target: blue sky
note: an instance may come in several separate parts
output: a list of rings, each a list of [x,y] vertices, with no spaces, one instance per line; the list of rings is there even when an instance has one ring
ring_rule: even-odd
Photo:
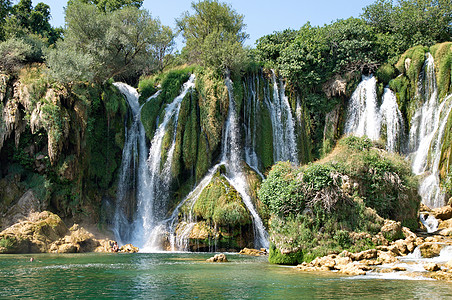
[[[274,31],[279,31],[289,28],[298,29],[308,21],[313,25],[321,25],[328,24],[337,19],[345,19],[351,17],[359,17],[364,7],[376,1],[374,0],[349,0],[345,1],[333,0],[280,0],[276,1],[260,0],[225,0],[221,2],[229,3],[237,12],[244,15],[247,26],[246,31],[250,36],[246,43],[252,47],[257,39]],[[181,16],[183,12],[191,8],[191,0],[144,0],[143,8],[149,10],[154,17],[158,17],[164,25],[175,27],[175,19]],[[33,0],[33,6],[42,1],[51,7],[52,18],[51,23],[54,26],[64,26],[64,7],[68,1],[62,0]]]

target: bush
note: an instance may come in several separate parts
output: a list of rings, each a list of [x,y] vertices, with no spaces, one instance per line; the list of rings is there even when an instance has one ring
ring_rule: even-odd
[[[0,69],[6,70],[8,72],[12,72],[16,71],[21,68],[26,59],[32,52],[32,47],[23,40],[16,38],[12,38],[0,43]]]
[[[275,247],[276,246],[272,244],[270,247],[269,254],[269,262],[274,264],[289,265],[295,265],[299,264],[303,262],[303,253],[302,251],[298,251],[291,253],[286,254],[282,254],[280,250]]]

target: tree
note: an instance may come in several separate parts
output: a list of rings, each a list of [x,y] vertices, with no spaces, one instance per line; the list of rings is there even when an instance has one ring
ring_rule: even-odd
[[[79,1],[72,1],[66,9],[66,24],[67,28],[64,41],[59,42],[56,48],[48,53],[47,61],[55,78],[61,81],[82,80],[87,80],[101,83],[110,78],[118,75],[137,76],[144,70],[155,69],[157,47],[161,53],[162,46],[161,37],[163,31],[168,35],[167,30],[163,30],[159,20],[153,19],[147,11],[131,6],[108,12],[101,11],[93,4],[86,4]],[[74,59],[71,59],[71,51],[74,55]],[[58,55],[55,51],[62,51]],[[82,73],[85,67],[86,74]],[[164,49],[169,50],[169,46]]]
[[[409,48],[416,45],[422,45],[429,46],[438,42],[450,41],[452,34],[452,2],[449,0],[399,0],[394,5],[392,0],[379,0],[364,9],[363,18],[368,24],[375,28],[380,35],[380,39],[387,43],[392,39],[387,39],[387,35],[395,36],[393,44],[391,46],[396,49],[391,52],[401,53]]]
[[[4,40],[4,31],[3,27],[5,23],[6,17],[8,16],[9,12],[11,9],[11,1],[9,0],[0,0],[0,41]]]
[[[177,19],[177,24],[186,42],[185,51],[188,53],[190,62],[198,63],[204,66],[210,66],[219,71],[224,71],[241,65],[241,61],[246,55],[243,47],[243,43],[249,36],[244,32],[245,26],[243,22],[244,16],[239,14],[227,4],[219,2],[215,0],[206,0],[197,3],[192,2],[193,15],[186,11],[178,21]],[[228,53],[228,49],[233,53]]]
[[[127,7],[134,7],[139,8],[143,5],[143,0],[71,0],[68,2],[68,6],[69,5],[74,2],[81,2],[87,4],[93,4],[100,10],[105,13],[108,12],[121,9]]]

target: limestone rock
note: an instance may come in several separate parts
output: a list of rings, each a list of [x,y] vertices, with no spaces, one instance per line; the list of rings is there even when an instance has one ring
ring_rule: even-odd
[[[333,268],[336,264],[335,259],[331,256],[326,256],[322,257],[318,257],[311,262],[311,264],[317,267],[323,267],[328,269],[329,270]]]
[[[119,252],[132,253],[137,253],[139,250],[139,248],[134,246],[131,244],[128,244],[124,245],[119,248]]]
[[[12,226],[12,225],[24,220],[29,217],[32,213],[41,212],[41,204],[34,194],[33,190],[29,190],[24,193],[20,199],[13,206],[9,208],[7,212],[2,219],[2,227],[5,228]]]
[[[439,230],[446,229],[452,229],[452,219],[446,219],[448,220],[443,220],[439,223],[438,228]]]
[[[386,251],[378,251],[378,261],[380,261],[383,263],[393,263],[398,261],[395,254],[393,252],[389,251],[385,252]]]
[[[420,212],[431,212],[432,210],[432,209],[423,203],[421,203],[420,206]]]
[[[248,248],[243,248],[239,253],[239,254],[253,256],[263,256],[268,254],[265,248],[261,248],[260,250]]]
[[[403,236],[402,226],[400,222],[398,222],[391,220],[385,220],[385,222],[381,229],[381,232],[386,239],[391,240],[396,240],[398,237]]]
[[[452,217],[452,207],[450,206],[443,206],[445,207],[435,208],[433,211],[434,216],[438,219],[443,220],[451,219]]]
[[[64,236],[68,230],[66,226],[63,222],[60,217],[45,210],[44,212],[31,214],[27,220],[14,224],[0,233],[0,240],[2,240],[3,247],[0,247],[0,253],[33,253],[48,252],[50,246],[54,241],[58,240]]]
[[[377,258],[377,250],[375,249],[370,249],[352,255],[351,258],[356,261],[358,261],[366,259],[366,260],[371,259]]]
[[[443,247],[439,244],[435,242],[426,242],[418,246],[421,252],[422,257],[427,258],[431,258],[437,256],[439,256],[440,252]]]
[[[401,271],[406,271],[408,270],[404,267],[399,266],[395,266],[390,269],[391,270],[396,272]]]
[[[222,253],[218,254],[216,254],[216,255],[206,260],[208,262],[228,262],[226,255]]]
[[[356,276],[361,275],[366,275],[366,271],[363,270],[362,267],[352,263],[349,263],[349,264],[342,266],[341,267],[339,271],[341,273],[348,275]]]
[[[352,259],[349,257],[341,257],[339,256],[334,259],[336,267],[337,266],[341,266],[346,265],[352,262]]]
[[[440,270],[440,266],[438,264],[431,262],[433,263],[429,263],[425,265],[424,264],[424,269],[431,272],[435,272]]]

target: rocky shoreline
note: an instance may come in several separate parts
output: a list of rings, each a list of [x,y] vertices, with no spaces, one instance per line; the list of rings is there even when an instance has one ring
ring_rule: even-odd
[[[414,278],[423,279],[427,278],[452,282],[452,207],[449,205],[433,210],[423,205],[421,214],[427,214],[434,217],[437,222],[435,232],[427,233],[427,228],[421,226],[421,231],[415,233],[403,226],[402,231],[405,237],[377,247],[357,253],[351,253],[347,251],[316,258],[309,263],[305,262],[296,266],[295,269],[305,272],[335,272],[347,275],[355,276],[372,275],[381,275],[387,273],[396,273],[399,275]],[[397,227],[398,222],[393,222],[393,228]]]

